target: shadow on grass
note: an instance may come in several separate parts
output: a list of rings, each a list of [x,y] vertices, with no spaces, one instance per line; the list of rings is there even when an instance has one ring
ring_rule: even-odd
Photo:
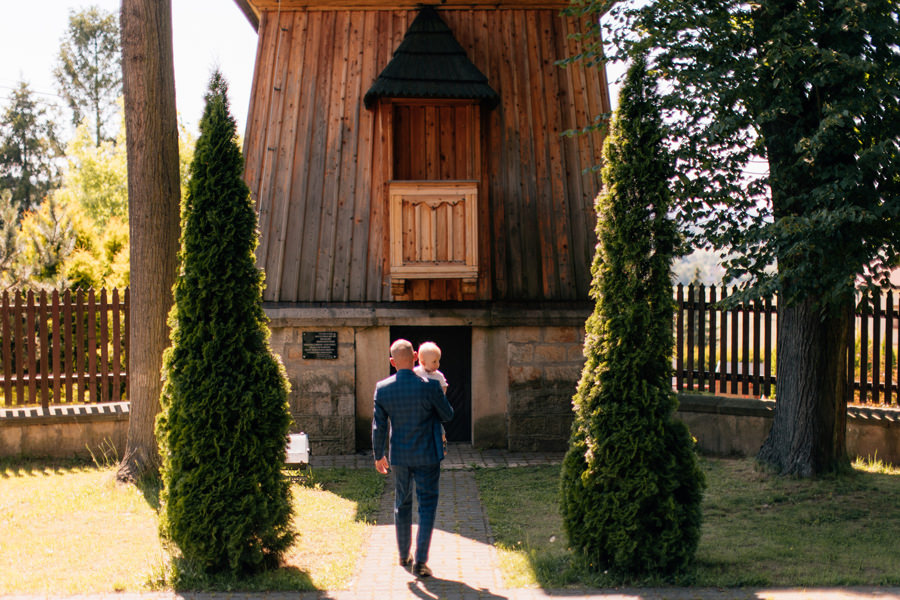
[[[173,564],[173,578],[165,583],[164,589],[171,589],[178,593],[203,592],[293,592],[322,591],[315,587],[309,573],[293,566],[283,566],[255,574],[236,577],[228,575],[210,575],[194,571],[191,567],[177,558]]]
[[[95,468],[98,466],[89,458],[58,458],[18,456],[14,457],[0,457],[0,478],[7,479],[18,477],[73,473]]]
[[[356,503],[355,522],[373,523],[378,513],[386,479],[374,470],[366,470],[342,468],[318,468],[308,470],[306,477],[294,484],[302,487],[330,492],[344,499]]]

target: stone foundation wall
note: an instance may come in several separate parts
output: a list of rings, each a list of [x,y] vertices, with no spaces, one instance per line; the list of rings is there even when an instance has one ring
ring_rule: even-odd
[[[507,332],[509,449],[516,451],[561,451],[566,449],[573,416],[571,403],[583,365],[583,327],[510,327]]]
[[[316,328],[272,327],[271,344],[274,352],[281,356],[291,384],[289,399],[290,411],[294,421],[291,432],[303,432],[308,433],[311,453],[315,455],[349,454],[355,452],[356,352],[353,327],[325,327]],[[303,359],[302,332],[318,330],[337,331],[337,359]]]

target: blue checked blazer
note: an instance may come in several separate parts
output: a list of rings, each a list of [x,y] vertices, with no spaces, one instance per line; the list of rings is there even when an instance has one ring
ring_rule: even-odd
[[[451,421],[454,411],[437,381],[421,379],[410,369],[402,369],[393,375],[377,383],[374,398],[374,416],[372,428],[372,438],[375,460],[379,460],[384,456],[386,440],[390,437],[390,464],[403,466],[418,466],[439,463],[444,457],[441,435],[441,422]]]

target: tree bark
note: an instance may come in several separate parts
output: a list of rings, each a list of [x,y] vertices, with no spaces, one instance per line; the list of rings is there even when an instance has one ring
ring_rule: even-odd
[[[790,306],[779,306],[778,325],[776,404],[773,426],[757,457],[759,461],[772,467],[781,474],[803,477],[814,477],[846,468],[849,461],[846,449],[846,420],[849,389],[847,362],[851,327],[853,323],[853,302],[849,299],[836,308],[820,308],[812,298]]]
[[[155,431],[155,422],[160,406],[162,354],[169,343],[168,314],[173,303],[172,290],[176,275],[178,243],[180,228],[180,192],[171,13],[171,0],[122,0],[120,18],[122,41],[122,62],[127,154],[130,234],[130,279],[131,295],[129,392],[131,407],[126,449],[116,477],[123,481],[134,481],[159,467],[159,454]]]

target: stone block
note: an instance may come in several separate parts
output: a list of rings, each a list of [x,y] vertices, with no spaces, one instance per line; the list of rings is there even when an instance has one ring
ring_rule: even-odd
[[[334,416],[336,412],[334,398],[329,394],[318,394],[310,396],[315,408],[315,414],[324,417]]]
[[[549,327],[544,329],[543,334],[543,341],[546,343],[553,343],[557,344],[564,343],[583,342],[584,328],[568,327]]]
[[[342,418],[335,416],[329,416],[327,417],[319,417],[319,430],[322,435],[327,438],[341,438],[342,434]]]
[[[584,349],[583,345],[579,344],[572,344],[567,346],[567,360],[571,362],[576,362],[583,365],[585,358],[584,353]]]
[[[355,413],[355,396],[352,394],[345,394],[347,393],[338,395],[337,400],[337,414],[343,417],[346,416],[353,417]]]
[[[508,346],[508,360],[510,365],[518,365],[531,363],[534,359],[534,344],[530,343],[510,343]]]
[[[288,400],[291,413],[298,414],[306,414],[314,412],[314,405],[310,403],[310,398],[296,391],[296,388],[292,388],[292,391],[289,396]]]
[[[569,364],[546,366],[543,371],[543,377],[546,384],[551,384],[560,387],[569,387],[573,394],[580,379],[583,367],[581,364]]]
[[[567,361],[568,354],[566,346],[555,344],[542,343],[534,345],[534,362],[541,364],[555,364]]]
[[[345,368],[340,368],[335,371],[335,379],[336,389],[342,393],[354,393],[356,381],[355,378],[355,370],[352,368]]]
[[[533,343],[541,341],[544,338],[542,332],[543,328],[539,327],[509,327],[507,335],[509,343]]]
[[[527,384],[531,386],[540,385],[543,374],[541,368],[532,366],[510,366],[508,373],[510,389],[517,385]]]
[[[536,390],[511,390],[509,404],[510,421],[512,421],[521,416],[530,416],[537,415],[543,417],[554,415],[568,415],[571,411],[571,399],[575,391],[542,389]]]
[[[281,353],[286,363],[295,364],[299,364],[302,360],[302,345],[300,344],[290,342],[284,344],[282,353]]]

